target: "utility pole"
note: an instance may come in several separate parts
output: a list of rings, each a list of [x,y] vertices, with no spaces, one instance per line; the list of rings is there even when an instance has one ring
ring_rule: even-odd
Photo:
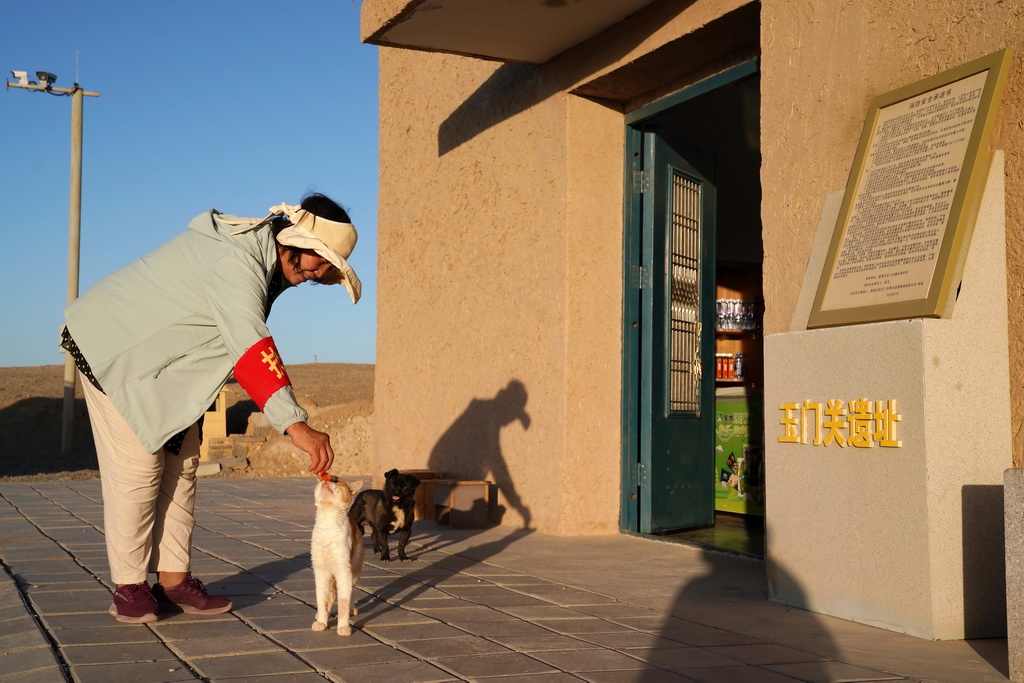
[[[84,91],[76,82],[73,88],[60,88],[52,86],[57,77],[50,72],[36,71],[37,81],[30,81],[25,71],[11,71],[16,82],[6,82],[7,87],[38,91],[60,96],[72,96],[70,191],[67,304],[78,298],[79,282],[81,198],[82,176],[83,96],[99,97],[99,93]],[[77,381],[77,370],[74,360],[69,353],[65,353],[63,392],[62,453],[67,453],[71,450],[74,425],[74,404]]]

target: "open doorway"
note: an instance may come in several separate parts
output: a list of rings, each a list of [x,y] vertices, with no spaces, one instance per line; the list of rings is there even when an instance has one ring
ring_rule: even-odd
[[[623,530],[759,557],[764,555],[763,405],[763,343],[761,333],[763,255],[760,218],[759,79],[756,60],[741,65],[634,112],[627,120],[627,172],[633,178],[627,214],[626,359],[624,369]]]

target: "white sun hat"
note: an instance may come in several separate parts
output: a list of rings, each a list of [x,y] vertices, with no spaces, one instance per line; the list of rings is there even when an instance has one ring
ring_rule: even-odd
[[[282,203],[268,209],[270,215],[256,225],[265,223],[275,216],[284,216],[291,222],[290,226],[283,229],[276,236],[277,242],[284,245],[313,251],[328,261],[334,266],[318,281],[322,284],[343,284],[348,291],[353,303],[357,303],[361,295],[361,283],[354,270],[347,261],[357,242],[357,233],[355,227],[350,223],[335,222],[313,214],[297,206]],[[250,226],[233,234],[243,232],[257,226]]]

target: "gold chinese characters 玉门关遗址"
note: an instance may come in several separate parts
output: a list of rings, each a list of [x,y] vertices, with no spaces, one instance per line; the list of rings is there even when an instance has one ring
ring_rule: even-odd
[[[863,398],[846,403],[836,398],[823,403],[806,400],[802,402],[780,403],[778,408],[784,413],[779,422],[785,432],[777,438],[777,442],[821,446],[837,445],[843,447],[869,448],[877,445],[882,447],[899,448],[904,444],[896,438],[896,423],[903,419],[896,409],[896,399],[873,401]]]

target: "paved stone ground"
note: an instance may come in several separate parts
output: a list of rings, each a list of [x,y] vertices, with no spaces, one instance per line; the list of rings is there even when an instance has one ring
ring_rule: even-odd
[[[312,477],[250,480],[204,480],[199,483],[193,571],[215,593],[231,595],[236,609],[220,616],[168,615],[149,625],[121,625],[106,613],[111,599],[103,539],[99,481],[0,484],[0,681],[36,682],[291,681],[441,681],[511,679],[541,683],[584,680],[599,682],[683,680],[711,683],[782,683],[794,681],[926,681],[972,683],[1007,680],[1006,640],[931,642],[778,605],[767,601],[763,562],[625,535],[565,538],[501,527],[476,531],[454,531],[432,523],[416,522],[411,552],[416,562],[378,563],[368,550],[352,636],[312,631],[315,594],[307,547],[313,518]]]

